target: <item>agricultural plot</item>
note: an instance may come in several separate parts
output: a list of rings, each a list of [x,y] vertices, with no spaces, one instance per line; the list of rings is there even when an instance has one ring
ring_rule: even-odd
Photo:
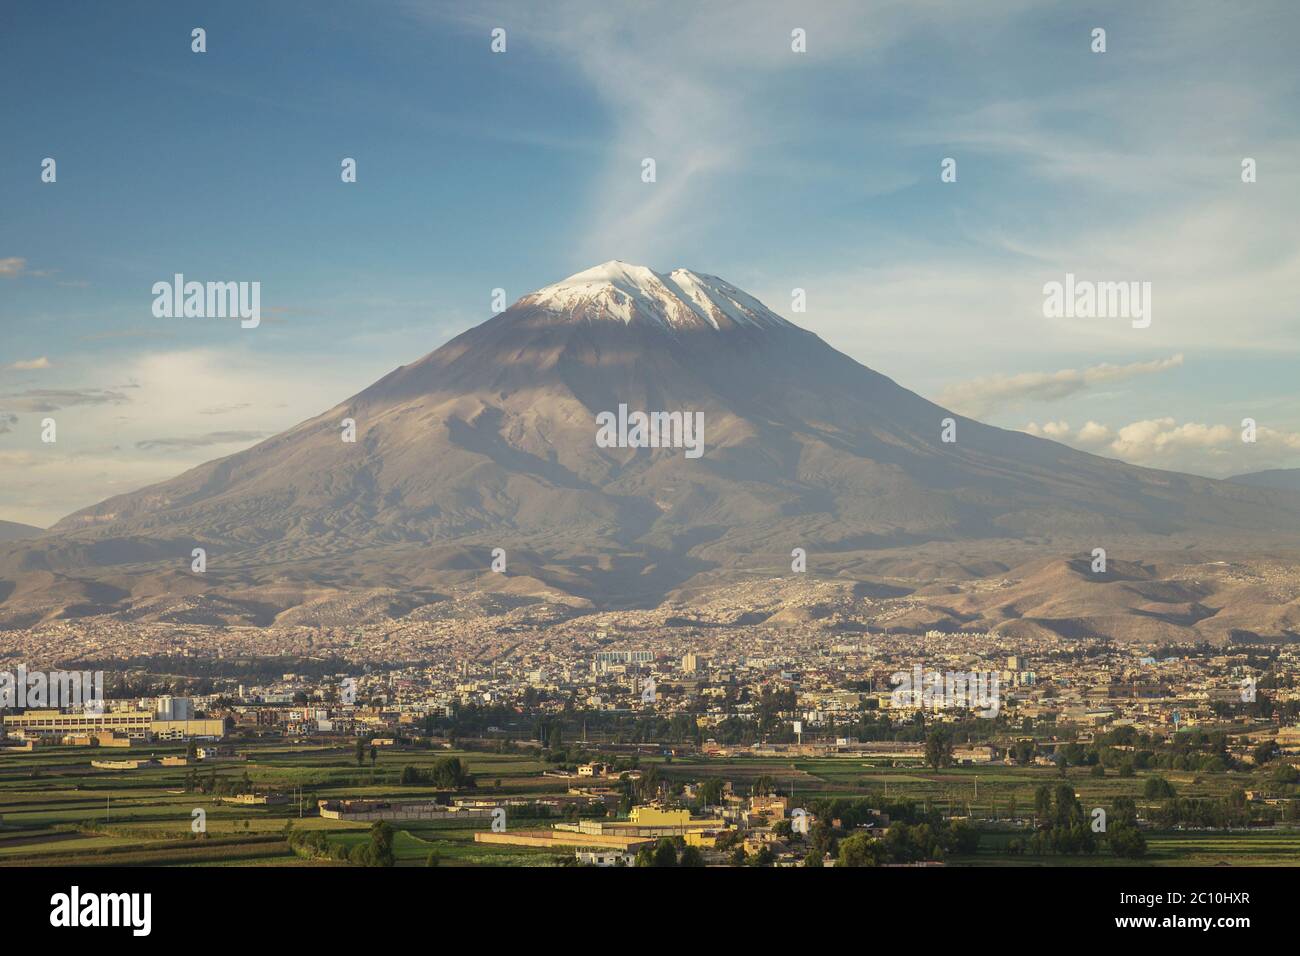
[[[433,785],[400,783],[404,768],[413,767],[423,776],[447,756],[457,756],[475,778],[476,794],[534,795],[566,792],[568,782],[545,773],[551,766],[530,755],[378,748],[373,764],[367,751],[359,765],[354,747],[286,742],[239,744],[240,760],[107,771],[91,767],[92,758],[125,759],[121,752],[58,748],[0,755],[0,866],[53,864],[174,866],[219,865],[264,866],[349,865],[321,859],[302,859],[286,842],[286,829],[324,832],[331,844],[353,845],[369,839],[369,824],[321,818],[315,810],[322,799],[423,800],[440,794]],[[952,815],[972,818],[983,832],[977,855],[949,860],[949,864],[999,866],[1066,865],[1072,866],[1131,865],[1109,854],[1065,857],[1013,855],[1007,846],[1031,833],[1036,790],[1068,782],[1085,808],[1112,806],[1119,797],[1132,798],[1144,813],[1155,808],[1142,794],[1151,772],[1094,777],[1084,768],[1070,768],[1064,776],[1053,767],[965,766],[933,770],[914,761],[901,765],[851,758],[797,759],[641,757],[640,769],[655,772],[673,788],[711,778],[727,780],[744,795],[763,777],[799,802],[841,798],[916,802]],[[1300,865],[1300,830],[1279,828],[1235,831],[1147,830],[1148,853],[1139,865]],[[557,866],[573,858],[570,851],[474,843],[482,819],[461,820],[395,823],[393,852],[398,866],[425,866],[432,852],[439,866]],[[1160,772],[1182,798],[1218,798],[1253,786],[1250,773]],[[272,806],[222,803],[216,791],[224,786],[284,794],[290,802]],[[130,758],[184,756],[183,746],[166,744],[129,750]],[[547,821],[511,814],[510,826],[545,826]],[[195,833],[196,810],[202,812],[203,833]]]

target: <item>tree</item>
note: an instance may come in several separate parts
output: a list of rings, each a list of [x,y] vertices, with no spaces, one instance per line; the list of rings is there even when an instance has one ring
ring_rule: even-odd
[[[376,821],[371,828],[371,865],[389,867],[393,866],[395,862],[395,856],[393,852],[394,831],[386,821]]]
[[[1037,825],[1041,827],[1049,825],[1051,821],[1052,797],[1050,787],[1041,784],[1035,791],[1035,814]]]
[[[678,865],[677,850],[672,840],[667,838],[661,838],[656,845],[653,852],[651,866],[658,867],[674,867]]]
[[[705,867],[705,862],[703,856],[699,848],[692,845],[688,845],[683,849],[677,864],[682,867]]]
[[[1171,784],[1163,778],[1158,776],[1152,776],[1145,781],[1143,796],[1148,799],[1167,799],[1175,796],[1175,791]]]
[[[739,831],[735,829],[727,829],[718,835],[715,842],[715,848],[722,851],[734,848],[737,845],[743,843],[743,838]]]
[[[359,843],[352,846],[348,851],[348,861],[354,865],[365,866],[369,866],[373,865],[373,853],[371,844]]]
[[[699,789],[700,799],[704,806],[716,806],[721,805],[723,798],[724,782],[721,778],[713,777],[702,782]]]
[[[973,826],[966,822],[957,822],[951,825],[948,836],[953,852],[963,855],[974,855],[978,850],[980,836],[979,831]]]
[[[1117,797],[1113,803],[1110,819],[1112,826],[1137,826],[1137,811],[1135,801],[1130,797]]]
[[[365,741],[359,736],[356,741],[355,754],[356,763],[359,768],[363,765],[365,756]]]
[[[936,770],[949,766],[953,761],[953,753],[952,736],[950,731],[942,727],[933,729],[926,740],[925,751],[926,763]]]
[[[1057,785],[1055,797],[1055,821],[1057,825],[1069,826],[1078,820],[1083,814],[1073,787],[1065,783]]]
[[[1111,827],[1107,835],[1108,841],[1113,852],[1118,856],[1133,859],[1141,858],[1145,855],[1147,848],[1146,840],[1140,830],[1135,825],[1120,825]]]
[[[838,867],[867,867],[878,866],[886,856],[883,844],[863,833],[850,836],[840,842],[839,846]],[[890,832],[898,828],[893,827]]]
[[[434,786],[444,789],[457,789],[474,787],[474,778],[466,769],[458,757],[445,757],[436,761],[430,771],[429,778]]]
[[[822,857],[828,854],[834,856],[837,852],[837,843],[835,833],[826,819],[818,819],[812,828],[810,835],[811,850]]]

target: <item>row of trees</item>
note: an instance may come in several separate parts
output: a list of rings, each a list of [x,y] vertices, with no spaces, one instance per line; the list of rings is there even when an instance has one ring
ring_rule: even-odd
[[[372,825],[368,840],[348,846],[340,842],[331,842],[323,831],[293,830],[291,824],[286,826],[286,841],[295,854],[306,859],[329,860],[363,866],[380,867],[394,866],[395,860],[393,848],[394,831],[387,822],[377,821]]]
[[[203,774],[197,768],[187,771],[184,779],[186,792],[217,796],[232,796],[238,794],[255,792],[255,786],[247,771],[238,777],[231,775],[218,776],[215,769],[209,770],[207,774]]]
[[[1085,811],[1072,786],[1062,783],[1055,787],[1041,786],[1035,792],[1036,832],[1026,841],[1014,838],[1008,845],[1008,852],[1014,855],[1026,852],[1036,855],[1057,854],[1063,855],[1096,854],[1102,847],[1103,838],[1115,855],[1133,858],[1144,856],[1146,852],[1146,841],[1138,826],[1136,803],[1129,797],[1120,797],[1115,800],[1108,812],[1103,808],[1104,817]]]
[[[468,770],[458,757],[451,756],[439,759],[427,770],[408,764],[403,767],[399,781],[403,785],[418,785],[431,786],[443,789],[471,789],[476,787],[475,777]]]
[[[635,862],[636,867],[704,867],[705,863],[702,853],[697,847],[687,845],[679,838],[662,838],[653,846],[648,845],[641,848],[636,855]]]
[[[882,838],[876,839],[865,833],[854,834],[840,841],[838,847],[837,865],[855,867],[876,866],[888,863],[910,863],[926,861],[942,861],[951,855],[972,855],[978,851],[980,836],[975,828],[962,821],[950,822],[945,821],[936,825],[921,823],[911,825],[904,823],[892,823]],[[816,854],[815,847],[806,862],[811,865],[821,865],[823,854]]]

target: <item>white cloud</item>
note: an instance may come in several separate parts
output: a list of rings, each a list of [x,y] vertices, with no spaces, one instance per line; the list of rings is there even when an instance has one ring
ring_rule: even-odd
[[[42,444],[38,419],[9,416],[5,455],[0,455],[0,518],[46,526],[75,510],[173,476],[221,454],[229,454],[316,415],[380,377],[388,369],[360,368],[348,354],[285,358],[243,349],[201,349],[146,353],[108,371],[101,358],[68,356],[49,374],[58,377],[50,388],[19,393],[20,403],[2,400],[17,411],[53,407],[59,435],[56,444]],[[211,430],[213,410],[221,411],[221,431]]]
[[[48,278],[57,274],[58,270],[28,270],[27,261],[24,257],[9,257],[0,259],[0,278],[15,278],[21,276],[30,276],[40,278]]]
[[[1065,369],[1052,373],[1031,372],[1012,375],[995,375],[951,386],[943,391],[939,398],[940,403],[961,413],[974,417],[984,416],[992,412],[1015,407],[1027,401],[1054,401],[1076,395],[1097,385],[1114,383],[1142,375],[1155,373],[1183,366],[1183,355],[1178,354],[1169,358],[1121,365],[1105,363],[1082,369]]]
[[[1040,426],[1036,422],[1031,422],[1025,427],[1026,432],[1037,437],[1043,437],[1059,441],[1063,441],[1067,439],[1070,433],[1070,425],[1064,421],[1049,421]]]
[[[1222,477],[1235,474],[1296,465],[1300,450],[1300,433],[1260,425],[1254,442],[1242,441],[1242,428],[1233,425],[1180,422],[1170,416],[1135,421],[1115,429],[1091,420],[1075,432],[1065,421],[1028,424],[1023,431],[1038,437],[1049,438],[1084,450],[1115,457],[1130,463],[1184,472]]]
[[[1113,434],[1109,428],[1090,419],[1085,425],[1080,428],[1074,439],[1074,443],[1085,447],[1105,444],[1113,440]]]
[[[75,388],[49,388],[29,389],[0,396],[5,404],[23,411],[38,413],[51,413],[70,407],[125,404],[130,400],[123,392],[115,389]]]
[[[143,450],[187,450],[226,445],[246,446],[250,443],[268,437],[270,433],[259,431],[235,431],[221,431],[181,437],[147,439],[136,442],[136,447]]]
[[[780,137],[783,118],[772,103],[787,87],[786,77],[802,70],[877,62],[910,33],[923,28],[960,37],[970,25],[1032,6],[1032,0],[1007,0],[968,7],[930,0],[874,5],[866,16],[859,0],[826,0],[794,10],[782,0],[752,0],[741,9],[731,4],[614,2],[598,4],[575,0],[533,5],[485,0],[464,11],[407,3],[411,16],[441,23],[451,19],[486,39],[491,28],[505,24],[514,41],[551,55],[558,64],[578,70],[607,108],[612,129],[606,148],[609,160],[601,175],[595,176],[576,256],[585,266],[612,258],[661,265],[690,265],[676,260],[680,247],[703,227],[718,224],[713,190],[724,176],[751,174],[763,161],[768,137]],[[658,182],[648,185],[640,180],[641,160],[656,159]],[[791,29],[797,26],[806,31],[807,53],[791,51]],[[912,181],[912,171],[904,171],[900,181]]]
[[[1137,421],[1120,428],[1110,447],[1119,456],[1132,460],[1150,460],[1171,455],[1181,450],[1222,448],[1239,437],[1239,433],[1225,425],[1209,425],[1191,422],[1179,424],[1172,418],[1166,417],[1161,419]]]
[[[12,363],[7,368],[11,370],[40,370],[52,368],[49,358],[45,356],[41,356],[27,360],[20,360]]]

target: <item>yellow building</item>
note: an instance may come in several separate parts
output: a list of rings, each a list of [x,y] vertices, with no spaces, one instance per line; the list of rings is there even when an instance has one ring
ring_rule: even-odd
[[[514,830],[506,832],[476,831],[474,835],[475,842],[539,847],[605,848],[634,853],[643,846],[653,845],[653,839],[630,835],[595,835],[559,830]]]
[[[1279,748],[1287,752],[1300,748],[1300,725],[1293,727],[1285,727],[1278,730],[1276,737],[1276,742]]]
[[[92,734],[104,732],[123,734],[129,737],[143,737],[149,733],[153,717],[152,713],[145,711],[116,711],[99,714],[76,714],[64,713],[57,709],[28,710],[23,713],[3,717],[6,731],[12,733],[21,731],[31,735],[41,735]]]
[[[154,738],[161,739],[217,738],[225,736],[225,722],[221,719],[192,719],[190,720],[151,720],[149,732]]]
[[[689,846],[694,846],[704,848],[714,848],[716,844],[721,831],[688,830],[682,835],[685,843]]]
[[[4,725],[7,733],[48,736],[108,734],[130,738],[186,739],[192,737],[222,737],[225,733],[225,721],[220,719],[174,720],[157,720],[149,711],[111,711],[101,714],[72,714],[53,709],[29,710],[21,714],[4,716]]]
[[[788,798],[784,796],[754,796],[751,801],[751,813],[757,815],[768,815],[779,819],[785,817],[788,806]]]
[[[671,810],[652,806],[634,806],[631,811],[629,817],[630,823],[641,826],[686,826],[691,822],[690,813],[687,809],[675,809]]]
[[[95,745],[102,747],[129,748],[132,744],[131,739],[127,736],[105,731],[96,733],[70,734],[64,736],[61,740],[61,744],[73,746],[90,746]]]

